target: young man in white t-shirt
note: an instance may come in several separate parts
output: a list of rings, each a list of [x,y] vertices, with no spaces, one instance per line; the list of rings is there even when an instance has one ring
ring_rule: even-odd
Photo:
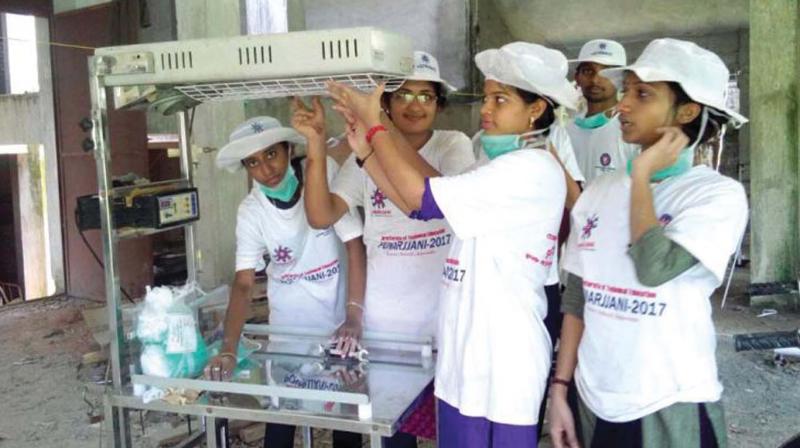
[[[270,324],[321,329],[347,337],[347,329],[361,323],[360,309],[355,308],[345,316],[345,302],[363,303],[364,279],[364,258],[360,219],[352,213],[347,213],[330,228],[315,230],[307,223],[303,200],[303,180],[306,175],[306,162],[301,158],[291,158],[295,145],[306,144],[306,139],[293,129],[284,127],[275,118],[262,116],[249,119],[237,127],[231,134],[228,144],[221,149],[217,158],[218,167],[234,172],[244,167],[254,182],[254,187],[239,206],[236,230],[236,271],[224,324],[224,335],[220,354],[209,361],[205,376],[215,380],[231,379],[237,363],[238,344],[251,300],[256,271],[263,269],[265,256],[269,260],[266,268]],[[294,426],[267,424],[264,445],[272,448],[293,447]],[[359,434],[334,432],[334,447],[360,447],[361,438]],[[332,159],[325,160],[332,177],[338,167]],[[341,240],[348,246],[347,264]]]
[[[599,178],[584,191],[572,212],[573,226],[562,266],[571,274],[564,297],[564,322],[556,373],[553,381],[550,412],[551,432],[556,448],[582,446],[706,448],[726,445],[726,435],[715,356],[716,340],[709,297],[722,281],[729,258],[734,252],[747,224],[748,210],[743,185],[704,166],[693,166],[694,148],[714,137],[726,123],[737,127],[748,120],[726,106],[725,95],[729,73],[719,56],[690,42],[671,39],[657,39],[650,43],[634,65],[601,71],[626,93],[618,106],[624,141],[641,145],[644,150],[621,171]],[[566,405],[566,386],[574,374],[581,399],[579,418]],[[580,432],[575,431],[575,419],[580,420]]]
[[[456,236],[442,268],[436,391],[439,423],[438,442],[440,448],[537,447],[537,419],[550,362],[550,341],[542,320],[547,310],[543,288],[556,250],[558,229],[567,193],[563,169],[547,147],[546,135],[558,104],[574,109],[579,94],[566,78],[568,60],[559,52],[534,44],[518,42],[477,54],[474,61],[485,77],[481,143],[485,156],[462,175],[431,177],[416,167],[418,156],[398,148],[379,120],[379,92],[366,95],[334,83],[329,89],[352,128],[349,138],[362,143],[353,147],[363,159],[372,153],[405,203],[415,210],[411,215],[422,220],[448,219]]]
[[[439,301],[440,270],[454,237],[447,221],[423,222],[407,217],[411,209],[386,180],[386,172],[371,155],[350,155],[329,187],[325,180],[325,165],[319,162],[325,155],[324,147],[316,150],[310,146],[306,204],[311,224],[315,226],[327,226],[350,208],[363,207],[365,216],[364,239],[367,250],[366,294],[364,328],[370,331],[428,336],[436,336]],[[417,51],[415,55],[414,73],[395,91],[384,95],[380,107],[385,111],[384,126],[403,150],[419,155],[419,166],[431,176],[459,174],[474,163],[470,140],[461,132],[432,129],[437,114],[446,104],[446,92],[454,89],[440,77],[437,61],[431,54]],[[322,106],[315,100],[310,109],[297,102],[294,123],[299,128],[304,122],[320,124],[324,122]],[[416,439],[403,431],[412,428],[402,428],[393,438],[384,443],[391,448],[416,447]],[[416,435],[427,438],[435,437],[435,426],[413,430]],[[434,421],[434,407],[423,407],[415,411],[426,415],[420,420]]]
[[[616,109],[618,94],[616,87],[607,79],[599,74],[600,70],[626,65],[626,55],[624,47],[616,41],[605,39],[596,39],[586,43],[580,50],[579,57],[571,62],[577,63],[574,75],[575,81],[581,89],[586,105],[585,109],[567,124],[566,128],[575,151],[579,166],[587,183],[591,183],[597,177],[624,167],[628,160],[637,155],[640,147],[623,141]]]

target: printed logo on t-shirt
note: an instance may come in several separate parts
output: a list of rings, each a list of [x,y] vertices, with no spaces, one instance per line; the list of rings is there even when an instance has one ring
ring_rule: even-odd
[[[614,170],[614,166],[611,166],[612,159],[610,153],[603,153],[599,159],[600,165],[595,168],[603,172],[609,172]]]
[[[585,240],[591,237],[593,229],[597,228],[598,224],[599,218],[596,214],[594,214],[588,218],[586,223],[582,229],[581,238]]]
[[[582,243],[581,241],[577,246],[581,249],[594,249],[595,242],[589,240],[592,235],[592,231],[598,227],[599,217],[595,214],[594,214],[587,218],[586,224],[582,227],[581,236]]]
[[[386,203],[388,199],[383,192],[379,188],[375,188],[373,193],[370,198],[371,198],[371,211],[372,215],[387,216],[391,214],[391,210],[386,209],[387,204]]]
[[[609,318],[627,321],[638,321],[644,318],[660,318],[664,313],[667,307],[667,303],[657,301],[657,294],[651,291],[626,288],[584,280],[583,288],[587,309]]]
[[[311,282],[321,282],[326,281],[338,275],[339,273],[339,259],[334,259],[334,260],[309,270],[302,272],[285,272],[276,278],[279,283],[288,285],[300,280]]]
[[[277,264],[285,264],[290,263],[293,259],[292,255],[292,251],[290,248],[282,246],[278,246],[273,252],[272,260]]]
[[[672,220],[673,218],[670,214],[667,213],[663,214],[659,217],[659,223],[662,227],[666,227]]]
[[[443,272],[443,280],[446,282],[450,282],[461,283],[465,275],[466,271],[465,269],[459,269],[459,259],[447,258],[445,261]]]
[[[448,246],[452,239],[452,235],[446,232],[445,228],[435,230],[416,234],[402,235],[385,235],[381,236],[381,240],[377,247],[386,252],[385,254],[391,256],[405,256],[409,255],[413,256],[433,254],[437,249]]]
[[[529,253],[525,253],[525,259],[530,261],[535,264],[541,264],[542,266],[549,267],[553,264],[553,260],[556,253],[558,241],[558,236],[553,234],[547,233],[547,239],[553,243],[546,251],[543,256],[537,256]]]

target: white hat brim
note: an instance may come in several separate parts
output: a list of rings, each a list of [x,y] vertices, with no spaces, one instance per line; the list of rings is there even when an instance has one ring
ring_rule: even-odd
[[[558,86],[551,86],[545,91],[535,86],[524,78],[523,74],[514,69],[515,74],[508,76],[497,76],[491,68],[498,67],[512,68],[512,65],[505,62],[505,57],[498,49],[491,49],[477,54],[474,59],[477,67],[483,73],[485,78],[489,79],[546,97],[562,106],[572,110],[577,110],[577,103],[580,95],[565,78]]]
[[[625,72],[630,71],[636,74],[642,81],[649,82],[679,82],[674,77],[648,66],[638,66],[634,64],[632,65],[601,70],[599,74],[610,80],[619,91],[622,87]],[[713,108],[727,115],[734,126],[738,127],[749,121],[746,117],[722,104],[717,101],[702,98],[692,92],[686,91],[687,95],[693,100],[699,103]]]
[[[306,144],[306,139],[292,128],[281,127],[268,129],[262,132],[230,142],[221,148],[216,159],[216,164],[218,168],[226,169],[230,172],[235,172],[242,168],[241,160],[242,160],[254,154],[279,142],[288,142],[296,144]]]
[[[409,81],[425,81],[439,83],[445,87],[448,92],[453,92],[459,90],[453,86],[446,81],[439,77],[432,75],[428,75],[420,74],[418,75],[412,75],[404,78],[404,80]]]
[[[575,59],[569,59],[568,62],[570,64],[579,64],[583,62],[591,62],[603,65],[610,67],[619,67],[623,65],[619,64],[618,62],[614,61],[610,58],[601,56],[593,57],[579,59],[581,58]]]

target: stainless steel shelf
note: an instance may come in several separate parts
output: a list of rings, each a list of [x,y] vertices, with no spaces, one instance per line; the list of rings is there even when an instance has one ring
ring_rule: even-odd
[[[186,179],[171,179],[173,180],[168,180],[134,185],[112,188],[111,191],[115,196],[119,196],[137,189],[151,188],[175,185],[176,187],[185,188],[191,187],[190,181]]]
[[[181,224],[157,229],[151,228],[126,228],[116,229],[114,232],[116,240],[124,240],[148,236],[186,227],[192,224],[193,222]]]

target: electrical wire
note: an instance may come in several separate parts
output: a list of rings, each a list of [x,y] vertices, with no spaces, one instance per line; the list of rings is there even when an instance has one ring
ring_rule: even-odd
[[[105,267],[103,262],[91,246],[88,241],[84,234],[84,230],[79,228],[79,234],[84,243],[97,262],[104,271]],[[120,289],[125,298],[133,304],[136,303],[128,293],[125,289],[120,286]]]
[[[85,50],[93,51],[97,48],[94,47],[75,44],[70,44],[57,42],[53,42],[34,40],[14,38],[4,37],[0,37],[0,40],[19,42],[32,43],[39,45],[47,45],[57,47],[69,48]]]

